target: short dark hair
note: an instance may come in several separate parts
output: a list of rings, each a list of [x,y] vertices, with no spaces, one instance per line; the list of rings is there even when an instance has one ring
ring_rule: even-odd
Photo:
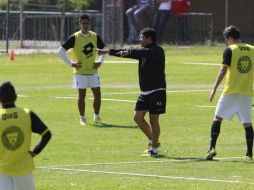
[[[230,39],[228,38],[230,37],[236,40],[239,39],[240,39],[240,31],[236,26],[232,25],[228,26],[230,27],[225,28],[224,32],[223,33],[223,34],[226,39]]]
[[[17,98],[17,95],[15,91],[14,87],[10,81],[7,81],[0,84],[0,101],[2,104],[7,103],[14,103]]]
[[[157,38],[156,31],[152,28],[143,28],[140,33],[141,34],[146,37],[146,38],[151,37],[152,41],[155,42],[156,42]]]
[[[84,14],[81,15],[79,19],[79,22],[81,22],[81,20],[86,20],[84,19],[91,21],[91,20],[90,16],[84,13]]]

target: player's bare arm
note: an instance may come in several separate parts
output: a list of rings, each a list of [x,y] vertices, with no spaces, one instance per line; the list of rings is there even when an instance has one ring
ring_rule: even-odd
[[[212,103],[214,97],[216,93],[216,91],[224,77],[226,73],[228,68],[227,66],[223,65],[220,70],[217,77],[216,81],[212,90],[210,94],[210,97],[209,98]]]

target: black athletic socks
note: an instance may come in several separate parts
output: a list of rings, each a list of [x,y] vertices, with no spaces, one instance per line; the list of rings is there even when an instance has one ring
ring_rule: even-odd
[[[245,130],[246,138],[247,150],[247,154],[245,155],[252,157],[253,141],[253,128],[252,126],[250,127],[246,127]]]
[[[211,129],[211,133],[210,146],[210,150],[213,148],[215,148],[217,140],[218,137],[220,132],[221,122],[216,120],[214,121],[213,121]]]

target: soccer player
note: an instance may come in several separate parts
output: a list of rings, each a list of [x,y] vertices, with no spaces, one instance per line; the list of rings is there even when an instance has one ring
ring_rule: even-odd
[[[252,107],[253,85],[253,73],[254,53],[254,47],[246,43],[242,43],[240,39],[240,32],[238,28],[232,25],[224,29],[224,36],[227,42],[228,46],[224,49],[222,66],[219,72],[213,88],[210,95],[211,103],[215,95],[217,89],[226,74],[224,89],[216,107],[215,116],[211,129],[211,135],[210,148],[207,154],[207,160],[212,160],[216,156],[216,152],[215,148],[217,139],[219,135],[221,126],[223,119],[231,120],[235,114],[237,114],[239,122],[243,124],[245,130],[247,147],[246,159],[252,160],[253,139],[252,114]]]
[[[134,120],[137,124],[143,133],[145,134],[149,141],[149,154],[153,157],[158,156],[158,151],[157,149],[159,145],[160,127],[159,120],[160,114],[165,113],[166,103],[166,94],[165,67],[165,57],[164,50],[160,46],[156,45],[156,33],[154,29],[150,28],[145,28],[141,31],[139,40],[142,48],[138,49],[122,49],[98,50],[99,54],[107,53],[110,55],[128,58],[131,58],[139,60],[138,73],[139,71],[139,82],[141,93],[137,100],[135,109]],[[148,111],[149,113],[149,123],[145,120],[145,116]]]
[[[80,30],[69,37],[67,41],[59,48],[58,53],[63,60],[70,66],[73,67],[73,74],[74,72],[73,81],[73,88],[78,89],[78,108],[80,116],[80,124],[84,126],[88,124],[85,115],[85,103],[86,89],[91,87],[94,97],[93,107],[94,109],[94,125],[99,125],[104,124],[101,120],[99,115],[101,103],[101,97],[100,82],[99,75],[97,70],[102,64],[104,62],[105,56],[100,56],[99,60],[95,62],[96,56],[96,52],[97,48],[103,49],[105,45],[99,36],[94,32],[90,31],[91,20],[89,16],[84,14],[79,18]],[[72,61],[67,57],[65,53],[68,49],[72,49]]]
[[[5,82],[0,85],[0,102],[2,106],[0,109],[0,135],[1,139],[0,144],[0,190],[34,190],[35,188],[32,172],[35,168],[33,158],[39,154],[47,144],[51,137],[51,133],[45,124],[41,120],[34,112],[24,108],[20,108],[15,106],[15,102],[17,97],[15,90],[11,82]],[[31,141],[32,133],[36,133],[41,135],[41,139],[39,143],[31,150]]]

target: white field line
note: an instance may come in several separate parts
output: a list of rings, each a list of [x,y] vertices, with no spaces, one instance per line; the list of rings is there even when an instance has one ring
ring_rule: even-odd
[[[196,105],[196,107],[203,108],[216,108],[216,106],[202,105]],[[254,110],[254,108],[251,109]]]
[[[192,92],[190,93],[195,92],[209,92],[212,90],[210,89],[198,89],[196,90],[180,90],[166,91],[168,93],[181,93]]]
[[[100,100],[104,101],[108,101],[119,102],[129,102],[136,103],[136,101],[132,100],[128,100],[114,99],[105,99],[103,98]],[[88,98],[92,100],[95,98]]]
[[[198,90],[181,90],[165,91],[168,93],[182,93],[191,92],[189,93],[196,92],[210,92],[211,90],[206,89],[202,90],[196,89]],[[140,92],[113,92],[111,93],[103,93],[103,95],[120,95],[135,94],[140,94]],[[74,96],[57,96],[54,98],[59,99],[77,99],[77,96],[73,95]],[[91,94],[86,94],[89,95],[93,95]]]
[[[79,97],[75,96],[58,96],[54,98],[58,99],[77,99]]]
[[[211,63],[207,63],[203,62],[205,63],[199,62],[180,62],[177,64],[184,64],[191,65],[195,65],[210,66],[220,66],[223,64]]]
[[[210,92],[210,90],[206,89],[202,90],[196,89],[198,90],[179,90],[165,91],[168,93],[182,93],[191,92],[189,93],[196,92]],[[140,94],[140,92],[114,92],[112,93],[102,93],[105,95],[119,95],[136,94]],[[77,96],[73,95],[74,96],[57,96],[54,98],[59,99],[77,99]],[[18,97],[22,97],[27,98],[30,96],[24,95],[18,95]],[[133,102],[130,100],[120,100],[118,101],[128,102]],[[107,100],[111,100],[111,99],[104,99]],[[89,94],[87,95],[91,95],[93,94]],[[112,101],[113,100],[115,99],[112,99]],[[114,100],[116,100],[117,102],[117,99]]]
[[[209,92],[212,90],[210,89],[195,89],[193,90],[168,90],[165,92],[170,93],[178,93],[193,92]],[[134,94],[140,94],[140,92],[136,91],[138,92],[116,92],[108,93],[104,93],[102,94],[109,95],[119,95]],[[219,88],[218,90],[220,90]],[[92,95],[91,93],[90,95]]]
[[[144,177],[149,177],[158,178],[169,179],[182,180],[199,181],[213,182],[230,183],[244,183],[237,180],[226,180],[218,179],[200,178],[191,177],[175,176],[168,176],[149,174],[142,174],[134,173],[118,172],[114,172],[95,170],[75,169],[61,168],[54,168],[40,167],[40,169],[54,170],[65,171],[79,172],[96,173],[106,174],[121,175],[129,176]]]
[[[29,97],[25,95],[22,95],[18,94],[18,97],[27,98]]]
[[[107,101],[120,102],[131,102],[135,103],[137,102],[133,100],[129,100],[115,99],[106,99],[102,98],[101,100],[103,101]],[[74,97],[69,96],[67,97],[56,97],[54,98],[61,99],[76,99],[79,97],[76,97],[72,96]],[[95,98],[89,98],[88,99],[92,100]]]
[[[206,105],[196,105],[196,107],[205,108],[215,108],[217,106],[211,105],[212,106]]]
[[[82,166],[91,166],[108,165],[117,165],[134,164],[152,163],[159,163],[176,162],[186,162],[201,161],[205,161],[205,158],[180,158],[178,159],[170,159],[172,160],[159,159],[151,161],[141,161],[123,162],[110,162],[94,163],[76,164],[67,164],[57,165],[45,166],[41,166],[42,168],[61,167],[65,167]],[[239,159],[243,159],[246,157],[227,157],[223,158],[214,158],[215,162],[217,160],[228,160]]]
[[[211,66],[220,66],[223,64],[214,63],[198,62],[178,62],[178,64],[182,64],[195,65]],[[118,64],[136,64],[139,62],[135,61],[105,61],[105,63]]]

